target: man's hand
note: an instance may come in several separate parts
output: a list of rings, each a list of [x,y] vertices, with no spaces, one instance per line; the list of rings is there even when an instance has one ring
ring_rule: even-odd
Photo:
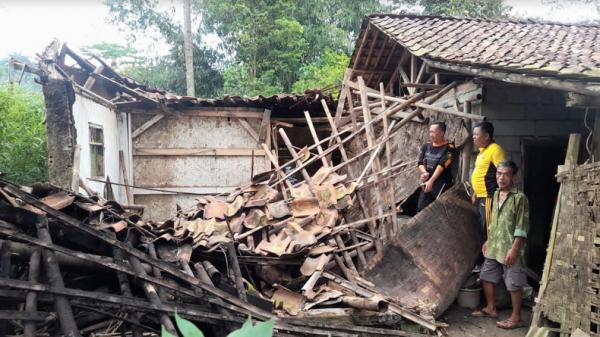
[[[473,205],[476,205],[477,203],[477,197],[475,193],[473,191],[473,195],[471,197],[471,201]]]
[[[485,254],[485,253],[487,249],[487,241],[485,241],[482,246],[482,250],[481,248],[483,254]]]
[[[420,176],[421,181],[425,182],[429,179],[429,175],[430,176],[428,172],[422,172]]]
[[[433,186],[433,182],[430,178],[430,180],[426,181],[424,189],[425,192],[428,193],[432,191]]]
[[[516,263],[518,256],[518,250],[511,248],[507,253],[505,259],[505,265],[510,266],[514,265]]]

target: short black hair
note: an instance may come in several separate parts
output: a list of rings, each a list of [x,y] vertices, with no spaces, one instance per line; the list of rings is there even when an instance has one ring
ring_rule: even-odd
[[[447,128],[446,124],[444,124],[446,123],[441,121],[438,121],[434,122],[430,125],[432,126],[436,125],[437,126],[445,133]]]
[[[519,169],[517,165],[514,161],[510,160],[503,160],[498,164],[498,168],[503,167],[510,168],[512,172],[512,175],[516,175]]]
[[[478,128],[480,128],[480,130],[486,133],[490,136],[490,139],[493,139],[494,132],[494,128],[493,124],[487,121],[483,121],[476,123],[473,127],[473,129]]]

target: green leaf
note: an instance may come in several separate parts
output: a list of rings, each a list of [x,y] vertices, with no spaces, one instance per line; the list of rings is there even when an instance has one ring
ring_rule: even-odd
[[[191,322],[181,317],[176,313],[175,314],[175,318],[177,326],[180,331],[183,335],[185,337],[204,337],[204,334]]]
[[[166,329],[164,325],[162,325],[161,328],[161,337],[177,337],[173,335]]]
[[[251,321],[251,317],[248,318],[241,328],[241,329],[234,331],[226,337],[271,337],[273,333],[274,320],[270,320],[265,322],[260,322],[253,326]]]

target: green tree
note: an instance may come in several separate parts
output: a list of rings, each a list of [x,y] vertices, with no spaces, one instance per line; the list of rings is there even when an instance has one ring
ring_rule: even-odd
[[[16,85],[0,85],[0,171],[6,173],[8,179],[19,184],[30,184],[34,182],[47,180],[47,139],[44,121],[45,117],[45,109],[43,97],[41,94],[28,91]]]
[[[503,0],[417,0],[407,0],[401,1],[395,0],[395,4],[406,3],[416,5],[422,8],[424,14],[433,15],[480,18],[499,18],[508,17],[511,7],[503,4]]]
[[[107,61],[112,65],[129,65],[141,63],[144,58],[138,55],[138,51],[134,48],[108,42],[101,42],[91,45],[82,47],[83,54],[90,56],[98,56]]]
[[[294,85],[306,71],[305,66],[321,62],[326,50],[349,55],[353,48],[365,14],[390,11],[392,7],[379,0],[307,0],[303,1],[281,0],[194,0],[193,5],[193,14],[200,17],[200,24],[195,34],[196,40],[195,47],[202,46],[201,39],[204,34],[215,33],[221,41],[217,49],[219,53],[211,54],[207,52],[204,58],[213,70],[218,70],[223,76],[222,87],[225,94],[238,95],[260,94],[267,95],[279,88],[283,91],[294,90]],[[123,24],[133,30],[135,34],[156,31],[175,48],[183,44],[179,37],[180,28],[174,17],[175,7],[157,9],[158,0],[106,0],[111,12],[113,22]],[[218,75],[205,70],[207,80]],[[196,83],[209,83],[214,86],[218,81],[200,81]],[[198,63],[194,49],[194,63]],[[216,60],[210,59],[215,54]],[[177,61],[173,66],[180,66]],[[204,50],[211,49],[204,46]]]
[[[171,46],[169,55],[150,60],[145,59],[126,72],[135,79],[143,83],[155,83],[154,85],[162,89],[185,95],[186,91],[185,80],[185,68],[183,48],[183,29],[174,16],[175,10],[173,1],[168,8],[161,10],[158,0],[104,0],[111,14],[109,19],[113,23],[126,26],[131,30],[130,37],[134,39],[136,35],[141,34],[147,35],[156,33]],[[223,79],[221,73],[223,65],[220,61],[223,57],[218,51],[210,48],[201,42],[202,33],[197,30],[194,34],[193,48],[194,62],[194,71],[196,96],[205,97],[216,97],[222,95]]]
[[[308,89],[320,88],[321,89],[330,89],[332,93],[337,94],[337,89],[341,84],[345,70],[349,63],[350,59],[348,55],[342,52],[337,53],[328,48],[323,55],[319,59],[312,63],[303,66],[299,72],[299,79],[293,84],[293,91],[300,93]]]

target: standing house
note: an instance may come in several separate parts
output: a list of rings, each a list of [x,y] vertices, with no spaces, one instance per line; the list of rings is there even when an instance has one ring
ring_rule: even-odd
[[[43,85],[48,114],[47,127],[49,143],[49,174],[51,182],[60,186],[77,188],[78,180],[98,193],[106,189],[105,181],[110,179],[114,199],[124,204],[145,206],[144,216],[150,219],[166,219],[174,214],[177,206],[189,207],[199,195],[228,193],[235,187],[250,181],[253,175],[270,169],[271,163],[265,151],[272,148],[273,127],[278,125],[291,126],[288,122],[297,124],[305,110],[318,115],[322,110],[320,99],[324,98],[331,105],[332,100],[315,91],[305,95],[283,94],[267,97],[226,97],[222,99],[206,99],[178,96],[145,86],[119,74],[99,58],[85,59],[64,45],[60,47],[56,42],[47,47],[42,64],[48,76]],[[296,144],[302,144],[308,130],[300,126],[290,133]]]
[[[597,223],[594,216],[600,211],[595,186],[598,169],[578,169],[575,174],[581,181],[591,183],[585,190],[569,187],[570,195],[561,192],[560,200],[568,205],[553,224],[553,215],[559,190],[556,176],[559,165],[567,172],[578,163],[597,161],[600,156],[600,119],[598,115],[600,97],[600,47],[595,43],[600,37],[600,26],[452,18],[428,16],[375,14],[366,17],[352,57],[345,90],[340,97],[341,105],[345,97],[355,101],[354,81],[361,76],[367,87],[379,89],[381,83],[386,92],[399,96],[414,94],[423,89],[440,88],[456,80],[459,84],[454,91],[454,97],[442,104],[462,112],[482,115],[495,126],[495,139],[521,168],[519,187],[524,190],[530,201],[531,223],[528,244],[529,267],[538,274],[544,269],[542,289],[548,289],[538,300],[537,314],[559,323],[567,331],[578,327],[595,336],[599,333],[598,305],[599,301]],[[409,160],[417,149],[417,144],[427,140],[426,128],[405,128],[395,138],[395,160]],[[459,178],[467,182],[476,150],[469,139],[459,138],[457,143],[461,151]],[[462,125],[450,124],[450,141],[460,133],[456,128],[471,129],[471,122],[465,118]],[[411,185],[410,192],[418,187],[414,178],[396,181],[397,189]],[[587,208],[578,218],[572,201]],[[569,146],[570,161],[565,160],[571,133],[579,134]],[[579,280],[578,286],[568,290],[573,279]],[[551,255],[546,257],[549,238]]]

